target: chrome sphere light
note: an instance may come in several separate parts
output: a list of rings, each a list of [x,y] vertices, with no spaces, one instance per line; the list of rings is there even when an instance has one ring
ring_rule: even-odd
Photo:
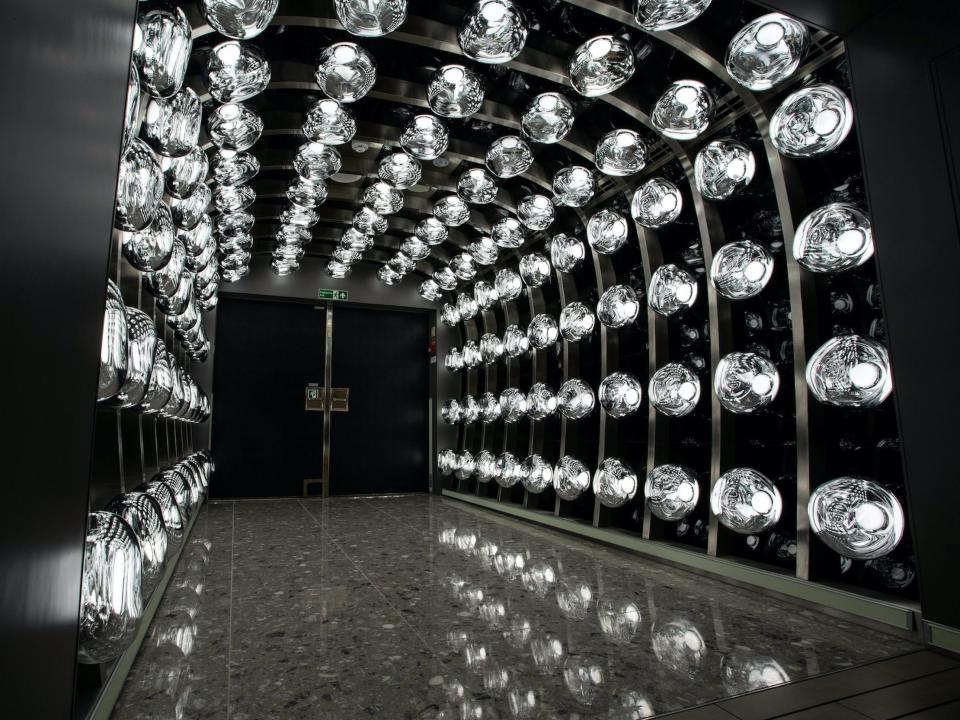
[[[422,167],[416,158],[404,152],[395,152],[383,158],[378,165],[378,175],[381,180],[397,190],[408,189],[420,181],[422,174]]]
[[[183,199],[193,195],[208,174],[209,164],[206,153],[198,146],[194,146],[187,154],[177,158],[161,157],[160,165],[164,178],[164,184],[167,191],[174,198]]]
[[[456,255],[449,261],[448,266],[457,278],[464,281],[469,281],[473,279],[477,271],[476,264],[471,255],[464,252]]]
[[[504,355],[504,347],[503,342],[495,333],[486,333],[480,337],[479,347],[482,359],[485,365],[492,365]]]
[[[720,671],[724,687],[730,695],[737,695],[783,684],[790,682],[790,676],[773,657],[759,655],[743,648],[736,648],[722,656],[720,666]]]
[[[143,135],[146,142],[152,149],[161,155],[169,157],[180,157],[187,154],[197,145],[202,118],[202,106],[196,93],[191,88],[185,88],[169,99],[152,98],[148,104],[143,123]]]
[[[600,138],[595,149],[595,165],[599,171],[609,176],[622,177],[632,175],[640,171],[646,165],[647,153],[645,144],[637,132],[626,129],[617,129],[607,133]]]
[[[489,283],[481,280],[476,282],[473,289],[474,297],[480,309],[485,310],[492,308],[496,304],[499,299],[499,295],[495,287]]]
[[[463,361],[464,368],[472,369],[477,367],[482,364],[482,357],[480,353],[479,348],[476,342],[472,340],[467,340],[464,344],[462,351]]]
[[[806,53],[810,40],[806,27],[798,21],[780,13],[771,13],[760,17],[744,26],[734,37],[728,45],[725,60],[726,69],[736,82],[753,91],[768,90],[788,78],[795,72]]]
[[[523,290],[523,285],[522,278],[514,271],[508,268],[504,268],[497,272],[494,285],[499,297],[501,303],[509,302],[518,298]]]
[[[463,424],[468,425],[476,423],[479,418],[479,406],[475,398],[471,395],[466,395],[461,400],[461,415]]]
[[[893,387],[891,367],[887,350],[883,345],[869,337],[854,335],[845,335],[832,338],[825,343],[811,356],[806,369],[806,379],[809,389],[816,399],[822,403],[841,407],[862,408],[876,407],[890,395]]]
[[[340,42],[325,48],[320,54],[315,75],[316,81],[322,92],[332,99],[346,103],[354,102],[364,97],[374,85],[377,73],[375,61],[369,53],[357,44],[350,42]]]
[[[503,339],[504,347],[504,351],[507,358],[512,359],[518,358],[529,354],[530,350],[530,343],[527,335],[517,324],[511,324],[505,330]]]
[[[387,285],[395,285],[401,282],[404,276],[386,263],[378,269],[377,276],[380,281]]]
[[[651,113],[651,120],[655,129],[667,138],[678,140],[691,140],[702,134],[707,128],[714,115],[714,97],[703,83],[695,80],[674,81],[657,101]]]
[[[550,242],[550,256],[553,267],[562,272],[571,272],[586,258],[586,250],[584,244],[576,237],[561,233],[554,236]]]
[[[628,242],[629,228],[626,218],[613,210],[602,209],[591,216],[587,224],[587,238],[590,245],[595,251],[601,254],[614,254]]]
[[[192,195],[184,199],[173,199],[170,203],[171,214],[174,224],[180,229],[192,229],[202,218],[209,207],[212,200],[212,192],[206,184],[200,184]],[[221,220],[218,216],[218,227]]]
[[[171,11],[163,10],[150,10],[138,18],[139,39],[134,48],[134,58],[138,65],[141,88],[155,98],[168,98],[178,93],[183,85],[192,49],[192,29],[184,11],[178,7]]]
[[[113,281],[109,280],[107,282],[104,318],[101,341],[98,389],[98,401],[108,400],[120,392],[126,378],[128,359],[128,329],[126,309],[119,289]]]
[[[512,453],[508,452],[504,452],[497,458],[496,467],[496,480],[499,485],[505,488],[513,487],[520,480],[522,473],[520,463]]]
[[[452,474],[456,471],[459,461],[459,457],[456,452],[450,449],[443,449],[438,453],[437,462],[439,472],[444,476],[448,476]]]
[[[170,297],[174,295],[180,286],[181,279],[186,267],[186,252],[184,243],[179,240],[175,240],[170,258],[165,266],[158,271],[144,274],[144,287],[153,295]]]
[[[612,508],[621,507],[634,497],[638,488],[638,480],[633,470],[628,464],[617,458],[606,458],[599,466],[594,474],[593,481],[593,492],[602,505]]]
[[[465,15],[457,37],[460,46],[465,55],[478,62],[489,64],[498,64],[508,62],[518,55],[524,47],[527,37],[527,29],[520,12],[509,0],[479,0]]]
[[[568,66],[568,74],[573,87],[584,97],[596,97],[613,92],[627,82],[634,73],[635,65],[633,52],[625,41],[610,35],[602,35],[588,40],[577,48]]]
[[[559,332],[564,339],[571,342],[577,342],[589,336],[593,331],[595,324],[595,316],[588,306],[581,302],[574,301],[563,308],[560,315],[559,326]]]
[[[221,102],[237,102],[249,99],[257,95],[268,87],[271,77],[270,65],[264,53],[258,48],[250,44],[233,41],[227,41],[214,47],[210,52],[204,72],[204,79],[212,97]]]
[[[498,187],[495,179],[484,168],[470,168],[460,175],[457,185],[457,195],[465,201],[476,204],[488,204],[496,198]]]
[[[526,108],[521,118],[521,130],[524,137],[530,141],[547,144],[557,143],[565,137],[573,127],[574,119],[574,109],[572,103],[560,93],[552,92],[547,92],[536,96]]]
[[[681,363],[668,363],[656,371],[651,378],[648,387],[648,394],[650,402],[659,413],[671,417],[681,417],[689,414],[694,410],[699,400],[701,391],[699,380],[691,370]]]
[[[444,359],[444,367],[450,372],[460,372],[463,368],[463,362],[462,353],[459,348],[451,348],[447,353]]]
[[[791,157],[812,157],[833,151],[846,139],[853,125],[853,110],[847,96],[836,87],[826,84],[819,84],[803,88],[789,95],[770,119],[770,131],[772,142],[781,154]]]
[[[495,222],[491,228],[491,237],[493,241],[498,247],[506,249],[515,249],[521,247],[525,241],[526,235],[524,228],[518,220],[512,217],[505,217]]]
[[[637,318],[639,311],[639,300],[635,291],[627,285],[614,285],[603,292],[598,302],[596,314],[602,324],[612,328],[621,328],[630,324]]]
[[[525,489],[531,493],[537,494],[552,486],[553,482],[553,466],[545,460],[538,454],[532,454],[525,459],[521,466],[521,481]]]
[[[161,508],[157,501],[147,493],[134,491],[117,497],[107,504],[104,510],[115,514],[123,519],[134,533],[139,543],[142,561],[141,584],[143,597],[147,598],[159,579],[164,567],[168,550],[168,537]]]
[[[710,5],[711,0],[635,0],[634,9],[634,17],[638,25],[647,31],[659,31],[673,29],[687,24],[700,17]]]
[[[172,378],[168,352],[162,339],[158,338],[156,344],[149,382],[141,407],[145,414],[156,414],[166,405],[172,392]]]
[[[360,232],[369,236],[381,235],[386,232],[388,225],[388,221],[374,210],[368,206],[363,206],[354,213],[352,221],[353,227]]]
[[[557,402],[559,410],[563,416],[569,419],[576,420],[586,417],[592,413],[595,403],[595,398],[592,388],[584,380],[577,378],[571,378],[561,385],[557,394]]]
[[[428,257],[430,253],[429,245],[415,236],[409,236],[401,243],[400,250],[414,261],[417,262]]]
[[[328,190],[326,184],[321,180],[312,181],[301,178],[297,178],[291,182],[286,192],[287,199],[292,203],[302,208],[311,209],[315,209],[324,203],[328,196]]]
[[[373,246],[373,239],[369,236],[353,227],[349,227],[342,233],[339,245],[345,249],[360,252],[364,252]]]
[[[212,155],[211,166],[214,178],[219,185],[239,185],[249,182],[260,172],[260,164],[256,157],[249,153],[228,149],[220,149]]]
[[[377,37],[389,34],[401,26],[406,18],[407,12],[407,0],[334,0],[334,7],[338,18],[343,27],[352,35],[367,37]]]
[[[765,475],[751,468],[734,468],[721,475],[713,487],[710,498],[711,511],[724,526],[738,533],[747,535],[761,533],[775,526],[779,520],[782,512],[783,504],[779,490]]]
[[[559,338],[559,330],[556,322],[550,314],[540,313],[533,317],[527,329],[527,336],[531,347],[540,350],[548,348],[556,343]]]
[[[222,149],[237,151],[245,151],[254,145],[262,133],[264,125],[262,119],[249,107],[242,103],[229,103],[216,107],[209,115],[207,121],[207,131],[213,143]]]
[[[719,294],[730,300],[748,299],[759,294],[767,284],[772,276],[774,261],[772,256],[767,249],[755,242],[745,240],[726,244],[716,252],[710,270],[710,279]]]
[[[228,37],[241,40],[256,37],[269,25],[276,12],[279,0],[201,0],[200,5],[206,19],[215,30]]]
[[[447,195],[434,203],[433,211],[434,217],[448,227],[457,227],[466,223],[470,218],[470,208],[463,199],[456,195]]]
[[[458,282],[456,275],[453,272],[447,265],[434,272],[432,279],[444,290],[451,291],[457,288]]]
[[[357,124],[353,114],[338,101],[330,98],[325,98],[317,101],[307,112],[305,121],[302,127],[303,134],[310,140],[328,145],[340,145],[350,142],[356,134]]]
[[[167,537],[167,549],[168,555],[181,542],[185,526],[184,518],[173,492],[167,483],[159,479],[152,479],[136,487],[136,492],[147,494],[155,500],[160,510],[161,516]]]
[[[808,503],[808,515],[811,529],[829,547],[845,557],[860,560],[876,559],[887,555],[899,544],[905,529],[904,513],[900,503],[894,495],[878,484],[862,477],[841,477],[825,483],[814,490]]]
[[[449,399],[443,402],[441,409],[441,416],[445,423],[452,425],[456,425],[462,421],[462,408],[459,401],[455,399]]]
[[[543,420],[555,414],[558,406],[557,396],[554,392],[547,384],[538,382],[531,386],[526,398],[527,410],[527,415],[534,420]]]
[[[714,391],[720,402],[727,410],[739,414],[751,413],[770,404],[777,395],[780,382],[778,371],[771,361],[760,355],[748,352],[734,352],[722,357],[717,366],[714,379]]]
[[[696,507],[699,497],[699,485],[693,471],[683,466],[672,464],[665,464],[656,467],[648,474],[644,486],[644,493],[648,507],[655,516],[666,521],[676,521],[687,517]]]
[[[170,259],[176,238],[171,212],[168,206],[161,202],[158,206],[151,222],[145,227],[138,231],[122,233],[122,251],[125,258],[133,267],[142,272],[151,272],[161,269]]]
[[[518,136],[504,136],[494,141],[488,149],[485,158],[485,163],[488,169],[496,176],[503,179],[514,177],[526,172],[533,163],[533,154],[528,144]]]
[[[459,454],[457,466],[454,472],[455,476],[461,480],[466,480],[473,476],[476,465],[473,455],[469,450],[464,450]]]
[[[488,450],[481,450],[475,457],[475,475],[478,481],[482,483],[488,483],[496,478],[496,463],[497,459],[495,455]]]
[[[491,392],[486,392],[479,397],[478,403],[481,423],[489,424],[500,419],[502,411],[497,396]]]
[[[137,308],[125,307],[127,335],[127,360],[125,374],[122,385],[112,401],[121,408],[140,406],[148,387],[157,345],[157,332],[153,319]]]
[[[653,273],[648,290],[648,305],[657,313],[666,316],[671,316],[682,310],[691,308],[696,301],[698,290],[696,279],[687,271],[672,264],[665,264],[657,268]]]
[[[531,194],[521,199],[517,206],[517,217],[520,223],[530,230],[538,231],[547,229],[553,223],[556,214],[555,207],[548,196],[537,194]]]
[[[418,160],[432,160],[437,158],[445,152],[449,143],[449,132],[444,124],[437,118],[432,115],[417,115],[408,122],[401,133],[400,142],[402,149]]]
[[[431,246],[440,244],[448,239],[449,232],[446,226],[434,217],[429,217],[419,221],[414,230],[416,236]]]
[[[746,144],[731,139],[712,140],[697,153],[695,161],[695,180],[698,191],[706,198],[712,200],[725,200],[737,194],[752,181],[756,167],[754,155]]]
[[[135,138],[124,151],[120,164],[116,197],[114,224],[117,229],[131,232],[141,230],[148,226],[155,216],[164,191],[164,180],[161,168],[150,149],[143,141]]]
[[[820,273],[836,273],[852,269],[861,265],[873,256],[874,246],[870,220],[858,207],[845,203],[833,203],[818,208],[805,217],[797,228],[793,245],[793,257],[807,270]]]
[[[572,501],[581,496],[583,492],[590,488],[591,480],[591,475],[585,464],[573,457],[568,455],[560,458],[553,471],[553,485],[557,496],[566,501]]]
[[[544,284],[549,279],[551,267],[549,260],[539,253],[531,253],[521,257],[519,264],[520,275],[524,283],[528,287],[538,287]]]
[[[526,395],[516,388],[506,388],[500,395],[501,417],[505,423],[514,423],[520,420],[527,412],[527,406]]]
[[[676,220],[682,209],[683,202],[682,195],[676,185],[663,178],[658,177],[646,181],[634,194],[631,201],[631,215],[642,226],[650,228],[659,228]]]
[[[81,663],[94,664],[112,661],[126,650],[136,633],[143,608],[141,581],[142,556],[137,537],[127,523],[114,513],[99,511],[88,515],[88,527],[85,539],[79,625],[78,658]]]
[[[639,409],[642,397],[642,387],[639,381],[633,374],[624,372],[617,372],[609,375],[601,382],[598,392],[598,398],[601,406],[608,415],[615,418],[622,418],[633,414]]]
[[[466,118],[480,110],[484,100],[484,89],[482,81],[478,75],[463,65],[454,64],[440,67],[433,74],[427,85],[426,91],[428,104],[433,112],[441,117],[458,118]]]
[[[568,166],[558,171],[553,178],[552,187],[556,203],[570,207],[582,207],[593,197],[597,189],[596,181],[591,170],[581,166]]]
[[[294,168],[302,179],[312,182],[322,181],[339,172],[342,166],[342,160],[336,149],[318,142],[305,142],[299,147],[293,161]]]
[[[128,78],[128,82],[124,115],[124,122],[122,148],[126,149],[139,132],[141,120],[140,116],[141,94],[139,75],[135,64],[131,62]]]
[[[394,214],[403,208],[403,195],[386,183],[378,182],[367,187],[363,194],[363,202],[372,208],[378,213],[382,215],[389,215]]]

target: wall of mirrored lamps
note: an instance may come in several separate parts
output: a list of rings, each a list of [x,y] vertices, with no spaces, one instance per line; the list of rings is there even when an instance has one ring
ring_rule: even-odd
[[[882,311],[842,41],[751,3],[637,2],[633,13],[608,3],[579,3],[579,19],[593,16],[600,31],[573,47],[563,73],[531,91],[518,113],[519,127],[490,141],[483,161],[460,172],[455,194],[440,196],[407,245],[380,272],[381,281],[398,283],[407,265],[497,196],[507,193],[512,205],[419,287],[422,296],[442,304],[442,321],[461,332],[461,343],[443,358],[447,370],[462,374],[462,395],[443,402],[442,417],[460,430],[458,444],[437,454],[446,489],[568,518],[846,588],[916,598],[916,588]],[[512,61],[535,34],[517,5],[491,0],[467,9],[458,38],[466,65],[436,70],[426,91],[433,115],[417,116],[405,129],[400,145],[412,156],[430,144],[426,160],[444,151],[444,123],[477,112],[484,100],[471,68]],[[725,48],[699,47],[692,27],[716,20],[722,8],[736,11]],[[558,163],[552,148],[570,137],[590,152]],[[542,157],[540,178],[526,176]]]

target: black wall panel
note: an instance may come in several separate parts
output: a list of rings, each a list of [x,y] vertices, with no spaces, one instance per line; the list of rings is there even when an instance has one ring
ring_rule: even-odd
[[[125,94],[136,3],[128,0],[32,0],[26,3],[6,3],[0,34],[0,97],[0,152],[4,166],[0,210],[4,223],[3,259],[0,263],[0,290],[4,310],[5,442],[4,518],[0,528],[0,632],[3,650],[0,666],[4,718],[66,718],[71,713],[80,586],[101,325]]]

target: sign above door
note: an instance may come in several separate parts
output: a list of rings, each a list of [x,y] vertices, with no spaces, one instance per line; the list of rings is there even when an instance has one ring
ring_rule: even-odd
[[[324,289],[318,289],[318,299],[327,300],[337,300],[344,301],[348,300],[348,291],[344,290]]]

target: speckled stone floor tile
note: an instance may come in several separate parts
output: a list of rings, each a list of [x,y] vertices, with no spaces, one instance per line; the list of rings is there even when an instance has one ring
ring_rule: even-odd
[[[637,556],[436,497],[414,496],[221,502],[205,507],[116,708],[114,718],[228,718],[232,720],[389,718],[393,720],[437,719],[542,718],[634,720],[915,650],[908,640],[819,614],[815,609],[777,600]]]

